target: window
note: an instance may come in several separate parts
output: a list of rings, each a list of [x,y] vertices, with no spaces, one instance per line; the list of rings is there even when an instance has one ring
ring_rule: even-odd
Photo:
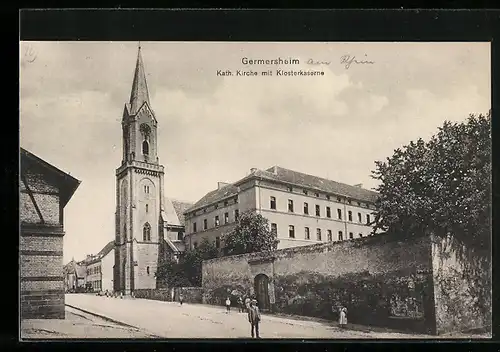
[[[304,214],[308,215],[309,214],[308,209],[308,203],[306,202],[304,202]]]
[[[342,201],[341,197],[337,197],[337,201],[340,202]]]
[[[228,206],[228,201],[226,201],[228,200],[224,201],[224,205],[225,207]]]
[[[197,231],[197,224],[195,221],[193,224],[193,233],[196,233]]]
[[[361,223],[362,221],[362,214],[358,212],[358,222]]]
[[[288,186],[287,189],[290,193],[291,192],[293,191],[293,188],[290,186]]]
[[[351,204],[351,200],[348,199],[347,202],[349,204]]]
[[[359,237],[362,238],[363,236],[363,234],[361,233],[359,233]]]
[[[272,196],[270,198],[270,209],[276,209],[276,198]]]
[[[145,207],[146,213],[148,212],[148,205],[147,203]]]
[[[366,223],[369,224],[370,224],[371,220],[370,222],[370,214],[367,214],[366,217]]]
[[[303,190],[304,195],[307,195],[308,194],[307,190]]]
[[[353,234],[351,231],[349,234],[349,238],[352,239],[353,239]]]
[[[218,204],[217,202],[214,206],[214,209],[218,209]]]
[[[235,216],[235,220],[238,220],[239,218],[239,211],[237,208],[234,212]]]
[[[224,223],[227,224],[229,223],[229,214],[227,211],[224,215]]]
[[[330,200],[330,195],[326,195],[326,199],[329,200]]]
[[[321,206],[317,205],[315,207],[316,212],[316,216],[320,216],[320,207]]]
[[[195,241],[193,244],[194,249],[196,249],[198,245],[197,241],[196,243]]]
[[[317,240],[320,241],[322,240],[321,235],[322,235],[321,233],[321,229],[319,228],[317,228]]]
[[[352,211],[348,211],[348,220],[351,221],[352,221]]]
[[[215,243],[216,247],[216,248],[220,248],[220,237],[218,236],[217,235]]]
[[[293,200],[290,200],[289,198],[288,203],[288,210],[289,212],[293,212],[294,211],[293,204]]]
[[[343,235],[342,231],[339,231],[338,234],[338,240],[341,241],[343,240]]]
[[[310,232],[309,227],[305,227],[305,239],[309,240],[310,238]]]
[[[289,225],[289,237],[291,238],[295,238],[295,234],[294,227],[293,225]]]
[[[274,233],[272,234],[277,235],[277,224],[275,223],[271,223],[271,233]]]
[[[337,213],[339,221],[340,220],[342,220],[342,213],[341,209],[337,209]]]
[[[331,218],[331,211],[330,207],[326,207],[326,216],[329,218]]]
[[[149,143],[145,140],[144,142],[143,140],[142,147],[142,152],[144,155],[148,155],[149,153]]]
[[[217,216],[219,215],[215,216],[215,220],[214,222],[216,227],[220,225],[219,216]]]
[[[184,236],[183,232],[178,232],[177,239],[180,241],[182,241]]]
[[[150,273],[150,267],[148,266],[146,267],[147,275],[151,274]]]
[[[327,230],[327,239],[330,243],[333,239],[332,236],[332,232],[331,230]]]
[[[315,193],[316,198],[317,197],[320,197],[320,194],[319,193]]]
[[[143,241],[151,241],[151,225],[150,227],[149,223],[146,223],[143,228]]]
[[[207,230],[208,226],[208,224],[207,219],[205,219],[203,220],[204,226],[204,230]]]
[[[149,194],[150,193],[149,190],[149,186],[144,186],[144,193]]]

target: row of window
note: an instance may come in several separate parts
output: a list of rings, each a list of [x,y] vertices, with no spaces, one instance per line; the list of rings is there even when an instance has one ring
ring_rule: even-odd
[[[270,198],[270,209],[276,210],[276,198],[272,196]],[[288,202],[288,212],[294,212],[294,204],[293,200],[289,199]],[[303,212],[305,215],[309,215],[309,204],[304,201]],[[321,209],[320,205],[315,205],[315,215],[319,217],[321,216]],[[328,205],[326,208],[326,218],[332,218],[331,209]],[[342,210],[337,208],[337,218],[342,221]],[[348,220],[352,222],[353,220],[353,216],[352,211],[348,210]],[[366,214],[366,224],[370,224],[371,221],[370,214]],[[363,219],[362,220],[362,215],[359,211],[357,214],[359,223],[362,223]]]
[[[90,275],[97,274],[101,273],[101,267],[99,266],[94,266],[96,267],[88,268],[87,269],[87,275]]]
[[[304,227],[304,239],[309,240],[311,239],[310,227]],[[323,239],[322,234],[322,230],[318,227],[316,230],[316,241],[322,241]],[[289,225],[289,238],[295,238],[295,225]],[[327,230],[327,236],[326,240],[330,242],[334,240],[333,237],[332,230]],[[278,231],[277,224],[272,222],[271,227],[271,232],[277,235]],[[342,231],[338,231],[337,240],[341,241],[344,239]],[[354,239],[354,233],[349,231],[349,239]],[[363,233],[359,233],[359,238],[363,237]]]
[[[216,215],[214,219],[214,226],[216,227],[220,226],[220,219],[219,215]],[[229,212],[225,212],[224,215],[224,224],[229,224]],[[239,217],[239,210],[235,208],[234,213],[234,217],[235,221],[237,221]],[[208,220],[204,218],[203,223],[203,230],[207,230],[208,228]],[[193,221],[192,227],[193,225],[193,233],[197,233],[197,223]]]
[[[363,203],[358,201],[354,202],[350,199],[346,199],[346,203],[349,204],[353,204],[353,203],[358,206],[363,207],[370,208],[370,205],[367,203]],[[302,193],[305,195],[309,195],[309,191],[304,189],[303,188]],[[293,187],[288,185],[287,190],[289,192],[293,192]],[[315,197],[319,198],[321,197],[320,193],[316,192],[314,192]],[[332,198],[330,195],[326,194],[325,197],[327,200],[331,200]],[[342,198],[338,196],[336,198],[337,202],[342,202]]]
[[[98,291],[102,289],[101,281],[99,280],[94,281],[88,282],[90,283],[92,288],[94,291]]]
[[[186,216],[186,218],[190,218],[194,216],[200,215],[199,212],[207,213],[209,210],[210,206],[208,206],[204,208],[205,209],[194,211],[193,213],[185,214]],[[237,196],[228,200],[230,199],[226,199],[223,203],[223,206],[226,207],[230,205],[231,204],[236,204],[238,203],[238,198]],[[213,203],[214,210],[215,210],[219,208],[219,203],[215,203],[214,205]],[[232,199],[232,202],[230,203],[230,202]]]

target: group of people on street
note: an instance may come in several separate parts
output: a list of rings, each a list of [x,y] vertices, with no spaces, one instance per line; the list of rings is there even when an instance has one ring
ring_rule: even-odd
[[[257,300],[253,298],[247,297],[244,299],[240,296],[237,301],[238,308],[238,312],[247,312],[249,322],[251,326],[251,334],[252,338],[260,338],[259,331],[259,324],[261,320],[261,317],[259,309]],[[231,302],[230,297],[227,297],[225,302],[226,308],[226,314],[230,312]]]

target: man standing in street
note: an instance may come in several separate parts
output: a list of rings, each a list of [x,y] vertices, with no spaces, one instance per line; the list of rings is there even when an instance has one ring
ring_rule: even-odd
[[[254,337],[254,330],[255,332],[255,336],[256,338],[260,338],[259,333],[259,323],[261,319],[260,313],[257,305],[257,301],[256,300],[252,300],[249,307],[248,312],[248,318],[251,325],[251,335],[253,339]]]

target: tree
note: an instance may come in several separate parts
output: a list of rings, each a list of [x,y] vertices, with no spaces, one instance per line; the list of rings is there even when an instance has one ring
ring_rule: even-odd
[[[386,162],[376,161],[376,169],[371,176],[381,182],[377,189],[380,195],[378,201],[378,213],[375,220],[375,229],[381,229],[385,231],[412,234],[431,233],[443,237],[451,233],[462,243],[478,254],[489,258],[491,230],[491,115],[470,115],[467,121],[463,123],[445,122],[438,132],[426,143],[421,139],[395,151]]]
[[[202,276],[202,261],[217,257],[218,251],[214,244],[209,242],[205,237],[198,247],[192,250],[186,251],[180,259],[178,263],[172,260],[167,260],[158,267],[156,274],[157,279],[164,280],[168,287],[178,287],[201,286]]]
[[[264,218],[263,216],[252,211],[248,211],[240,215],[236,227],[230,232],[222,236],[223,241],[228,255],[234,255],[246,253],[265,251],[271,251],[276,250],[279,242],[276,235],[270,231],[268,219]]]
[[[372,172],[372,177],[381,183],[376,189],[379,193],[374,231],[380,229],[385,231],[409,236],[431,234],[450,241],[450,245],[464,265],[463,277],[470,282],[475,282],[473,295],[479,297],[478,305],[480,309],[487,307],[491,289],[490,280],[491,268],[491,115],[470,115],[466,122],[460,123],[445,122],[435,135],[426,143],[421,139],[395,151],[385,162],[376,161],[376,170]]]

